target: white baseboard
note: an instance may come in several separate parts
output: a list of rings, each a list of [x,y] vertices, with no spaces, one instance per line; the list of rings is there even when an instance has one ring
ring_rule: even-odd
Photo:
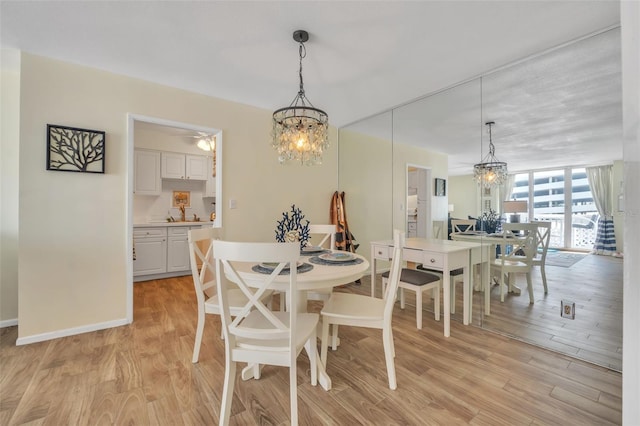
[[[3,328],[18,325],[18,319],[16,318],[14,319],[4,320],[0,321],[0,328]]]
[[[54,331],[40,334],[18,338],[16,342],[17,346],[50,340],[58,338],[90,332],[116,327],[130,324],[130,322],[125,319],[116,320],[66,329]]]

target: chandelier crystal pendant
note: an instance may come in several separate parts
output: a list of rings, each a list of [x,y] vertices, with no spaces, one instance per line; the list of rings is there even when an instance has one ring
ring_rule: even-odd
[[[485,123],[488,127],[489,139],[489,151],[486,156],[482,159],[482,162],[474,165],[474,179],[479,184],[487,188],[501,185],[506,181],[508,176],[507,163],[499,161],[495,156],[495,147],[492,141],[492,127],[496,122],[490,121]]]
[[[299,91],[291,104],[287,107],[276,110],[273,114],[272,147],[279,153],[279,162],[283,164],[292,161],[298,161],[302,164],[310,165],[321,164],[323,151],[329,148],[328,133],[328,115],[322,110],[314,107],[306,97],[303,84],[302,67],[302,60],[306,55],[306,49],[304,43],[310,38],[305,30],[298,30],[293,33],[293,40],[299,43]]]

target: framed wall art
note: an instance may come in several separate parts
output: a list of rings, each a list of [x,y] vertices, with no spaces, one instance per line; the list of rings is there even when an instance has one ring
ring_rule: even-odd
[[[446,180],[444,179],[439,178],[435,178],[435,196],[446,196]]]
[[[92,173],[105,173],[105,132],[101,131],[47,124],[47,143],[46,170],[77,172]]]
[[[173,191],[172,202],[172,207],[177,208],[179,208],[181,205],[185,207],[191,207],[190,204],[190,191]]]

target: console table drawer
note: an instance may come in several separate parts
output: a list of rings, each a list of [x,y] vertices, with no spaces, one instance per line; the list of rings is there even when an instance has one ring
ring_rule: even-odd
[[[442,269],[444,266],[444,255],[439,253],[423,252],[423,256],[421,262],[425,267]]]
[[[390,258],[390,253],[393,249],[393,247],[391,247],[384,245],[375,245],[373,248],[373,252],[375,260],[376,259],[385,260],[389,260]]]

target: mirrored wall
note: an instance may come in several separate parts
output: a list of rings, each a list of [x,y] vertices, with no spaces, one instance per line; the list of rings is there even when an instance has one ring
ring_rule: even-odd
[[[412,220],[425,220],[425,238],[448,238],[450,218],[477,218],[490,208],[504,217],[502,202],[511,195],[508,188],[481,189],[472,178],[473,164],[481,161],[489,148],[489,137],[484,123],[491,120],[498,122],[493,136],[497,157],[510,164],[510,173],[517,172],[517,158],[527,155],[527,149],[545,150],[544,141],[559,138],[567,139],[562,152],[548,152],[548,165],[540,164],[541,169],[552,167],[560,156],[570,157],[580,149],[579,139],[597,136],[605,139],[618,137],[616,126],[621,128],[620,57],[620,29],[613,29],[523,61],[339,129],[339,187],[346,192],[350,227],[361,245],[358,253],[370,257],[370,241],[391,239],[394,228],[412,232]],[[522,312],[507,321],[511,327],[496,328],[496,321],[486,315],[483,291],[473,291],[472,325],[491,329],[527,340],[527,335],[518,336],[518,316],[558,316],[559,306],[545,304],[546,295],[530,305],[525,287],[519,297]],[[578,357],[580,350],[550,339],[548,343],[533,342]],[[499,292],[492,290],[490,304],[499,311],[501,305]],[[485,288],[488,274],[476,274],[476,289]],[[460,303],[451,319],[462,322],[462,311]],[[427,192],[416,194],[415,187],[423,183]],[[416,184],[413,172],[417,170],[424,181]],[[436,179],[441,179],[445,186],[436,187]],[[555,323],[553,327],[572,327]],[[613,274],[621,282],[622,276]]]

